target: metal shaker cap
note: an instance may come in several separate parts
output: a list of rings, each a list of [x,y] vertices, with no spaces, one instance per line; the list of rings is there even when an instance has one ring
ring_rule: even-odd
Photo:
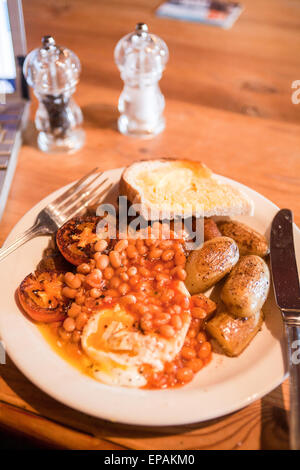
[[[168,48],[166,44],[161,38],[154,34],[149,33],[148,26],[144,23],[138,23],[136,26],[135,31],[125,36],[117,43],[114,53],[115,61],[123,77],[132,77],[136,75],[157,75],[159,78],[169,58]]]
[[[58,95],[73,89],[76,85],[78,81],[81,68],[79,59],[72,51],[67,48],[58,46],[52,36],[44,36],[42,39],[42,47],[35,49],[28,54],[24,62],[23,68],[23,72],[27,82],[37,93],[54,95]]]

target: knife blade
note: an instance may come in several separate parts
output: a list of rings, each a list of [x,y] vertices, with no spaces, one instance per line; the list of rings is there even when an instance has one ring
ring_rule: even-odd
[[[294,246],[293,231],[293,217],[292,212],[288,209],[282,209],[277,213],[272,222],[270,240],[270,254],[273,283],[277,305],[283,312],[288,311],[300,310],[300,287]]]
[[[290,376],[289,380],[290,384],[290,409],[289,432],[290,448],[293,450],[300,450],[300,363],[298,359],[298,352],[300,344],[300,292],[299,279],[296,261],[293,236],[293,219],[292,212],[288,209],[282,209],[276,215],[273,220],[271,228],[270,245],[270,251],[272,275],[276,301],[282,313],[287,340],[287,356]]]

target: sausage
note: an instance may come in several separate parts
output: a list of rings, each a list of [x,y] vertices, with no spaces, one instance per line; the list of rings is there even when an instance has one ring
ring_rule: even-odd
[[[251,254],[257,255],[263,257],[267,255],[269,251],[268,243],[265,237],[250,227],[242,223],[235,221],[224,221],[218,223],[218,228],[222,234],[222,235],[233,238],[236,242],[239,248],[240,256]]]
[[[270,276],[268,267],[264,260],[258,256],[254,255],[248,255],[240,258],[237,264],[232,270],[221,291],[221,299],[226,306],[229,312],[241,317],[248,317],[257,313],[262,307],[268,295],[270,282]]]
[[[205,241],[218,237],[222,236],[222,235],[217,225],[212,218],[204,218],[204,241]]]
[[[207,332],[216,340],[223,350],[228,356],[238,356],[249,344],[260,329],[263,321],[263,316],[262,311],[260,311],[248,318],[236,317],[226,311],[219,311],[212,319],[207,322],[206,327]]]

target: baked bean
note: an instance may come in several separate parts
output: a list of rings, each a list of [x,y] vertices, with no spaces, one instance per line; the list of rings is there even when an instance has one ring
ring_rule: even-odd
[[[157,264],[156,264],[155,268],[154,266],[155,271],[160,272],[164,270],[164,268],[163,264],[159,263]]]
[[[187,334],[188,337],[191,338],[196,338],[197,334],[197,330],[194,328],[190,328]]]
[[[97,288],[101,287],[102,281],[102,274],[101,270],[97,269],[93,269],[90,274],[89,273],[86,277],[86,282],[89,286]]]
[[[203,308],[199,307],[193,307],[191,311],[193,317],[196,318],[201,319],[205,319],[207,315],[206,311]]]
[[[90,273],[91,268],[90,268],[89,264],[85,263],[83,263],[78,266],[77,267],[77,272],[82,274],[86,274]]]
[[[68,316],[72,318],[76,318],[81,312],[81,306],[74,302],[73,302],[68,310]]]
[[[148,312],[144,314],[142,318],[142,319],[147,321],[148,320],[152,320],[153,317],[151,313],[149,312]]]
[[[195,373],[202,369],[204,364],[203,365],[203,361],[199,358],[194,358],[187,363],[187,367],[191,369]]]
[[[84,284],[85,280],[86,275],[79,273],[77,273],[76,275],[80,280],[82,284],[83,282]]]
[[[76,319],[75,325],[77,330],[82,330],[85,325],[86,324],[88,319],[88,315],[84,312],[81,312]]]
[[[163,261],[167,261],[165,262],[172,260],[174,257],[174,251],[170,249],[168,249],[163,252],[161,257]]]
[[[165,262],[165,270],[166,272],[167,270],[169,275],[169,271],[174,268],[174,262],[172,261],[167,261],[169,262]]]
[[[181,265],[185,265],[186,261],[186,257],[185,257],[184,253],[177,252],[175,255],[175,263],[177,266]]]
[[[75,320],[73,318],[69,317],[65,319],[63,323],[63,328],[68,332],[73,332],[75,329]]]
[[[159,305],[152,304],[150,307],[152,313],[156,314],[160,314],[162,310],[161,306]]]
[[[148,251],[147,245],[146,247],[143,241],[144,240],[137,240],[137,242],[136,246],[137,250],[140,255],[145,255]]]
[[[168,289],[162,294],[161,299],[161,301],[164,303],[169,303],[174,298],[175,294],[174,290],[170,289]]]
[[[121,302],[125,305],[132,305],[136,303],[136,298],[135,296],[131,294],[128,294],[126,295],[121,298]]]
[[[139,269],[139,273],[143,276],[146,277],[150,277],[150,273],[151,274],[149,270],[150,269],[148,269],[143,266],[142,265]]]
[[[137,257],[137,261],[140,266],[145,266],[147,260],[145,260],[147,259],[143,257],[139,257],[138,259]]]
[[[159,247],[164,250],[166,250],[172,248],[174,246],[174,242],[171,240],[164,240],[160,242]]]
[[[198,356],[200,359],[204,359],[208,358],[211,353],[211,344],[207,341],[201,344],[198,352]]]
[[[92,288],[89,292],[90,296],[95,299],[100,297],[102,293],[102,291],[100,289],[96,288]]]
[[[159,333],[163,336],[167,338],[171,338],[175,335],[175,331],[173,327],[169,325],[162,325],[159,329]]]
[[[155,315],[154,320],[155,325],[158,327],[162,325],[164,325],[168,324],[171,318],[171,315],[167,313],[162,312]],[[172,326],[171,328],[173,329]]]
[[[174,306],[173,304],[173,310],[175,314],[180,314],[182,310],[180,305],[175,304]]]
[[[85,298],[84,294],[82,293],[84,292],[78,292],[75,297],[75,300],[76,304],[80,305],[84,304]]]
[[[115,289],[118,288],[121,283],[121,280],[117,277],[115,276],[114,275],[110,281],[110,286]]]
[[[132,276],[129,280],[129,284],[132,286],[135,286],[139,281],[139,277],[136,275]]]
[[[179,368],[176,374],[176,377],[178,381],[185,383],[189,382],[193,379],[194,375],[193,370],[187,367]]]
[[[148,282],[145,280],[141,280],[136,284],[135,289],[138,291],[143,291],[148,290],[149,286]]]
[[[138,249],[144,246],[145,246],[144,241],[143,239],[137,239],[136,242],[136,248]]]
[[[151,331],[153,327],[152,326],[152,322],[149,320],[145,321],[147,320],[141,320],[140,322],[140,326],[143,331]]]
[[[180,280],[185,281],[185,280],[187,276],[185,269],[179,266],[177,266],[174,270],[173,272],[176,277]]]
[[[73,289],[69,287],[63,287],[62,290],[62,295],[68,298],[73,299],[74,299],[77,293],[77,290],[75,289]]]
[[[128,268],[127,272],[128,276],[135,276],[137,273],[137,268],[135,266],[131,266],[133,267]]]
[[[127,267],[125,266],[121,266],[115,270],[115,274],[119,276],[120,274],[125,272],[127,271]]]
[[[140,303],[137,303],[135,306],[135,311],[139,313],[141,315],[145,315],[149,310],[148,306]]]
[[[172,326],[176,329],[178,330],[182,328],[182,321],[180,316],[178,315],[172,315],[171,322]]]
[[[108,289],[105,293],[105,295],[112,297],[119,297],[119,292],[115,289]]]
[[[197,341],[200,343],[204,343],[207,339],[205,333],[201,332],[199,332],[197,336]]]
[[[112,302],[113,298],[111,296],[107,295],[106,294],[103,300],[104,303],[110,304]]]
[[[156,241],[151,238],[147,238],[145,241],[145,245],[150,248],[151,247],[152,247],[155,242]]]
[[[150,260],[158,259],[160,258],[163,252],[164,251],[158,248],[152,248],[150,251],[148,256]]]
[[[137,258],[138,254],[137,250],[136,250],[135,246],[131,245],[129,245],[127,249],[126,250],[126,251],[128,258],[133,259]]]
[[[108,256],[104,254],[100,254],[100,255],[96,261],[96,265],[98,269],[103,270],[104,270],[108,267],[109,263],[109,258]]]
[[[128,284],[124,282],[125,283],[120,284],[119,288],[118,289],[120,293],[122,296],[127,294],[129,291],[129,286]]]
[[[114,248],[115,251],[120,252],[124,250],[128,247],[128,240],[126,239],[123,239],[119,240],[116,244]]]
[[[81,334],[80,331],[75,330],[75,332],[74,330],[71,336],[71,339],[72,343],[77,343],[79,342],[81,338]]]
[[[156,273],[155,279],[160,282],[165,282],[169,280],[168,276],[167,275],[162,273],[158,273],[157,275]]]
[[[112,267],[108,266],[109,267],[105,268],[104,273],[104,277],[106,280],[110,280],[114,275],[114,271]]]
[[[175,374],[177,370],[177,367],[175,363],[174,362],[170,362],[165,364],[165,368],[164,369],[167,374],[172,375],[170,374]]]
[[[180,356],[181,354],[182,358],[189,360],[196,358],[196,351],[190,347],[184,346],[183,346],[181,350]]]
[[[66,331],[63,327],[59,327],[58,329],[58,333],[62,340],[63,339],[65,341],[69,341],[70,337],[71,337],[71,333]]]
[[[129,279],[129,277],[127,273],[125,272],[124,272],[120,274],[120,277],[122,281],[127,282]]]
[[[64,279],[65,281],[68,286],[69,287],[73,289],[78,289],[81,285],[81,281],[79,277],[70,272],[68,272],[64,275]]]
[[[94,244],[94,250],[97,252],[101,252],[105,250],[107,248],[108,244],[106,240],[102,239],[98,241]]]
[[[120,255],[116,250],[115,252],[114,250],[110,252],[109,255],[110,262],[113,268],[117,268],[121,266],[121,260]]]

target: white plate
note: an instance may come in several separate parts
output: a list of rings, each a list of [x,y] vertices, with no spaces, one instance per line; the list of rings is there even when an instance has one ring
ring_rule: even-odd
[[[27,274],[33,271],[41,258],[42,252],[48,243],[48,237],[39,237],[29,242],[7,258],[0,265],[1,282],[0,287],[1,310],[0,315],[0,332],[8,353],[16,365],[32,382],[54,398],[78,410],[100,418],[129,424],[158,426],[177,425],[203,421],[221,416],[239,409],[268,393],[282,382],[286,373],[281,317],[271,294],[265,307],[266,320],[263,327],[247,349],[237,358],[230,358],[214,353],[211,363],[198,373],[192,382],[182,388],[156,391],[148,391],[136,389],[115,388],[100,383],[82,374],[66,362],[53,351],[34,324],[25,318],[16,305],[14,296],[17,286]],[[268,233],[271,222],[278,209],[274,204],[256,192],[238,183],[223,177],[220,179],[241,189],[253,199],[255,206],[255,217],[239,218],[263,233]],[[39,211],[65,189],[63,187],[40,202],[27,213],[14,228],[6,241],[6,245],[31,225]],[[107,171],[105,176],[118,182],[122,169]],[[300,230],[295,226],[294,231],[296,250],[300,259]]]

